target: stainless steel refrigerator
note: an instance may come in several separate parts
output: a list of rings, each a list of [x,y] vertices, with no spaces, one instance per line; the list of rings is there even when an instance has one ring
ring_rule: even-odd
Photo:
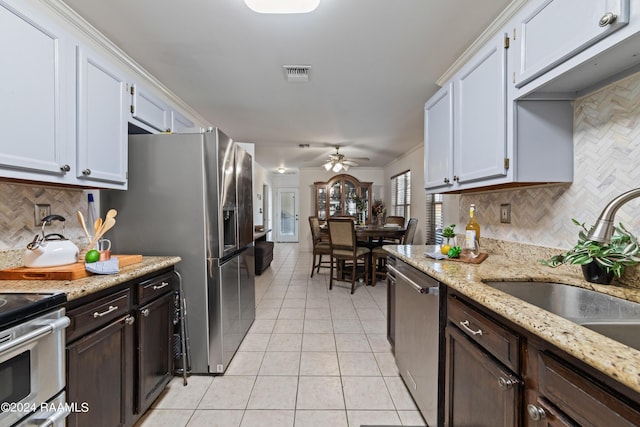
[[[175,267],[182,276],[186,303],[188,338],[192,373],[223,373],[255,318],[255,307],[252,187],[252,159],[250,154],[218,129],[199,134],[131,135],[129,141],[128,191],[102,191],[101,206],[105,209],[114,208],[118,210],[117,224],[108,234],[114,253],[141,253],[145,255],[179,255],[183,260]]]

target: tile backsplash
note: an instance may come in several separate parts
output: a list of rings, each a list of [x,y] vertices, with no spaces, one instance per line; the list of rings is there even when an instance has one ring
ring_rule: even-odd
[[[35,234],[40,232],[40,227],[36,227],[34,223],[34,203],[50,204],[52,214],[58,214],[66,218],[64,236],[75,242],[86,242],[86,238],[83,233],[76,216],[77,211],[81,210],[86,217],[87,209],[87,192],[80,189],[67,189],[0,182],[0,250],[17,249],[24,249],[33,238]],[[57,232],[62,233],[62,225],[57,222],[46,228],[46,233]]]
[[[574,102],[574,182],[569,184],[461,195],[460,200],[460,224],[467,224],[469,204],[476,203],[478,207],[478,220],[482,227],[482,235],[496,239],[560,248],[569,248],[575,244],[579,230],[571,221],[572,217],[591,226],[609,201],[620,194],[640,186],[640,72],[607,86]],[[640,236],[640,199],[636,199],[621,207],[615,218],[616,224],[622,222],[629,231]],[[511,203],[511,224],[500,223],[500,204]]]

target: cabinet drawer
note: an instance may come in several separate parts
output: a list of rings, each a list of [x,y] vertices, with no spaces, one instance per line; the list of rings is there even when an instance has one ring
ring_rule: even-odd
[[[176,276],[172,273],[168,273],[161,276],[155,277],[152,279],[140,283],[137,288],[138,296],[138,303],[143,304],[156,298],[157,297],[162,295],[175,289]]]
[[[66,315],[70,318],[71,322],[66,331],[66,337],[68,342],[104,325],[112,320],[129,312],[131,304],[131,298],[129,289],[126,289],[83,305],[75,309],[69,311]]]
[[[626,427],[637,426],[640,419],[640,412],[629,406],[614,396],[609,392],[577,370],[562,362],[552,355],[545,352],[538,352],[538,393],[556,406],[574,421],[583,426],[593,426]]]
[[[447,308],[448,320],[465,334],[488,351],[492,355],[514,371],[519,373],[520,363],[520,337],[511,331],[503,327],[468,305],[461,301],[455,296],[449,295]]]

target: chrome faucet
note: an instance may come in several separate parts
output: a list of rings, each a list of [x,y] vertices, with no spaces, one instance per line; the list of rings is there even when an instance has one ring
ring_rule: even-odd
[[[610,243],[614,230],[614,225],[613,220],[618,209],[623,205],[629,201],[640,196],[640,188],[637,188],[624,193],[618,196],[608,203],[598,218],[597,222],[590,230],[587,237],[590,240],[603,243]]]

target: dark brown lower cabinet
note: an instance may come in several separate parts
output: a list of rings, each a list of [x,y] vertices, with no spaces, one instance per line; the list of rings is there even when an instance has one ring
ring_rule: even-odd
[[[172,373],[172,350],[171,343],[173,328],[171,315],[173,306],[173,293],[169,293],[139,308],[137,313],[138,347],[138,400],[137,413],[142,413],[151,406],[153,402],[160,394],[170,380]]]
[[[563,426],[608,427],[625,427],[640,426],[640,394],[634,391],[515,324],[449,288],[447,302],[445,404],[445,425],[450,427],[471,426],[475,427],[492,426],[559,427]]]
[[[89,334],[67,346],[67,364],[68,368],[67,399],[69,403],[77,403],[78,408],[84,403],[88,404],[88,412],[72,412],[66,421],[69,427],[82,427],[86,426],[105,427],[125,426],[131,424],[133,412],[132,405],[134,369],[133,355],[133,341],[134,335],[133,316],[126,315]]]
[[[85,401],[88,405],[88,412],[73,412],[66,421],[70,427],[99,427],[132,426],[151,405],[170,381],[173,370],[173,354],[172,349],[175,276],[170,270],[162,274],[151,275],[144,280],[130,282],[115,286],[112,291],[107,290],[69,302],[67,310],[71,323],[67,330],[67,402],[80,407]]]
[[[529,356],[528,371],[531,375],[526,396],[527,426],[585,426],[630,427],[640,425],[640,411],[622,400],[624,396],[618,396],[604,385],[593,379],[586,373],[568,363],[557,355],[549,351],[540,349],[533,345],[529,345]]]
[[[445,426],[506,427],[512,427],[517,425],[521,390],[520,383],[504,366],[493,358],[479,346],[466,337],[458,328],[449,324],[445,330],[446,337]]]

